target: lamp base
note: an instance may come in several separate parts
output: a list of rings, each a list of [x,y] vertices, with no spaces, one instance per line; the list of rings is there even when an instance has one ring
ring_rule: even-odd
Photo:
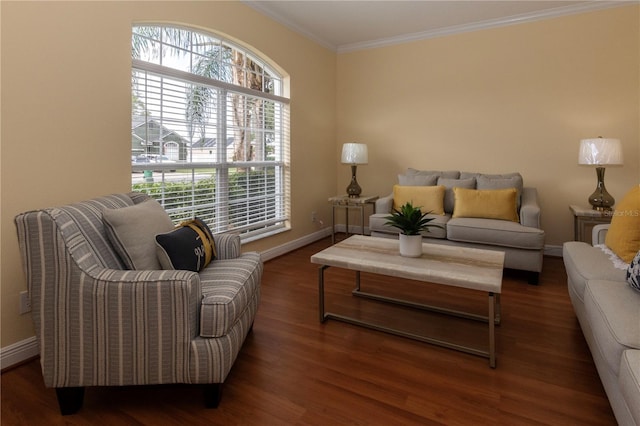
[[[351,198],[358,198],[360,195],[362,191],[356,179],[356,172],[357,166],[352,164],[351,168],[352,172],[352,176],[351,181],[347,188],[346,187],[347,195]]]
[[[593,209],[599,211],[610,211],[615,203],[615,200],[607,191],[604,184],[605,167],[596,167],[597,179],[597,186],[594,192],[590,195],[588,200]]]

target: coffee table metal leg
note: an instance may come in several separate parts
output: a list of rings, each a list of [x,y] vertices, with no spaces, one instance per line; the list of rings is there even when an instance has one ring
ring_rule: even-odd
[[[330,267],[326,265],[319,266],[319,319],[321,323],[324,323],[327,318],[325,314],[324,293],[324,270]]]
[[[495,325],[496,319],[494,309],[495,311],[495,301],[494,293],[490,292],[489,295],[489,313],[488,317],[489,331],[489,363],[491,368],[496,368],[495,342]]]

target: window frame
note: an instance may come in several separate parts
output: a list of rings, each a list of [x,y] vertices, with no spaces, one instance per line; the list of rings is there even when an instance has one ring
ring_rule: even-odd
[[[268,92],[261,91],[136,58],[132,48],[132,100],[136,99],[136,74],[143,73],[146,83],[149,76],[155,76],[164,86],[164,79],[205,87],[217,96],[215,119],[216,141],[228,141],[233,131],[227,121],[230,106],[228,96],[251,102],[269,103],[273,109],[273,129],[267,129],[264,120],[260,128],[247,127],[242,129],[243,134],[249,134],[245,147],[253,148],[251,135],[262,146],[263,158],[257,160],[237,161],[228,158],[228,143],[216,143],[215,161],[193,161],[193,130],[189,138],[190,161],[155,162],[151,165],[134,163],[134,147],[133,142],[136,120],[136,110],[132,105],[132,189],[146,192],[161,203],[175,222],[180,220],[199,216],[195,199],[197,170],[213,169],[215,190],[211,191],[212,200],[210,204],[212,219],[203,218],[215,233],[228,232],[239,233],[244,243],[290,229],[290,211],[289,116],[289,98]],[[135,35],[135,27],[158,27],[161,33],[167,28],[210,37],[226,48],[236,49],[260,67],[262,73],[262,87],[265,88],[265,75],[273,79],[274,89],[282,93],[286,92],[285,79],[270,62],[244,47],[224,39],[216,34],[181,26],[154,24],[139,24],[132,29],[132,42]],[[191,173],[191,190],[194,201],[190,208],[184,207],[173,209],[165,190],[167,186],[166,174],[177,170]],[[144,185],[135,185],[136,172],[144,172],[145,179],[150,168],[160,174],[160,193],[144,190]],[[234,199],[235,194],[231,192],[231,170],[240,170],[234,178],[246,184],[246,194],[244,198]],[[267,134],[272,134],[275,141],[272,146],[276,159],[268,160]],[[175,142],[160,140],[158,142],[161,157],[166,155],[164,145]],[[148,127],[151,115],[145,103],[143,124]],[[230,212],[234,209],[247,212],[236,216]],[[142,144],[152,146],[148,134]],[[234,224],[233,219],[246,221],[243,225]],[[252,187],[263,188],[263,192],[252,192]],[[251,209],[257,205],[259,214],[254,215]],[[164,128],[162,117],[159,117],[160,131]],[[184,104],[185,115],[187,103],[185,99]],[[268,172],[273,168],[273,176]],[[192,119],[189,126],[195,125]],[[247,174],[243,182],[243,173]],[[148,90],[148,83],[143,86]],[[260,133],[260,138],[254,132]]]

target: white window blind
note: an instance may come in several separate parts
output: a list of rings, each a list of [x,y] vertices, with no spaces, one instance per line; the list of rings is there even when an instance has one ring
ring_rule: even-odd
[[[286,228],[289,217],[288,99],[281,96],[283,79],[254,55],[219,39],[179,28],[146,26],[134,28],[132,40],[132,190],[146,193],[160,201],[175,222],[196,216],[203,219],[214,232],[238,232],[244,240],[257,238]]]

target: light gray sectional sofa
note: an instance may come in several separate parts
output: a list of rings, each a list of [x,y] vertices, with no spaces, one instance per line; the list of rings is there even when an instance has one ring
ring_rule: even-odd
[[[609,254],[601,249],[582,242],[564,242],[563,249],[563,257],[568,279],[568,289],[571,301],[594,360],[598,372],[619,425],[640,425],[640,292],[633,290],[626,280],[626,270],[616,267]],[[604,244],[604,239],[608,225],[597,225],[593,231],[593,245]]]
[[[505,268],[517,269],[531,272],[529,282],[533,284],[538,284],[539,274],[542,270],[545,232],[540,228],[540,217],[541,211],[538,201],[536,188],[524,186],[522,177],[519,173],[499,174],[488,174],[454,171],[423,171],[410,168],[403,174],[398,176],[398,185],[409,186],[420,186],[443,185],[446,189],[444,197],[444,215],[429,215],[435,219],[432,223],[441,225],[443,229],[433,228],[427,233],[422,232],[426,243],[445,244],[500,251],[505,252]],[[468,217],[452,217],[455,205],[454,187],[470,189],[499,189],[515,187],[518,191],[518,212],[519,222],[505,220]],[[393,193],[385,197],[378,199],[376,203],[376,211],[369,219],[369,228],[372,236],[397,238],[398,230],[386,224],[386,217],[390,214],[393,204]]]

